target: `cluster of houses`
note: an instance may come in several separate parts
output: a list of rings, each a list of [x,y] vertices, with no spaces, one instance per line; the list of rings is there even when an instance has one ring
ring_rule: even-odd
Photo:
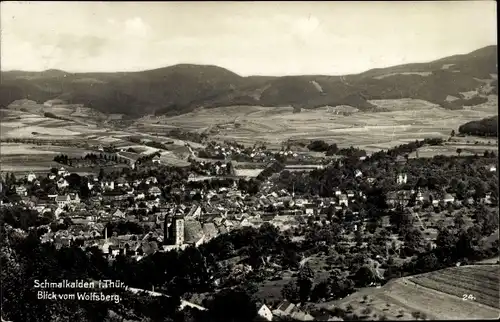
[[[216,163],[210,162],[191,160],[192,167],[194,168],[196,173],[190,173],[188,180],[191,181],[196,181],[198,177],[209,176],[230,176],[234,175],[233,168],[231,162],[227,163],[217,162]]]
[[[220,159],[238,159],[250,161],[255,162],[271,162],[273,159],[273,153],[267,150],[263,147],[243,148],[239,146],[226,143],[227,144],[221,144],[213,142],[210,142],[199,156],[202,157],[210,157]]]
[[[461,202],[457,199],[455,194],[443,192],[433,192],[419,188],[415,189],[405,190],[404,189],[388,192],[386,198],[388,205],[393,208],[399,206],[406,207],[412,201],[416,204],[429,204],[435,207],[441,205],[446,205],[450,204],[460,206]],[[396,182],[399,185],[403,185],[407,183],[407,174],[403,173],[397,175]],[[492,204],[491,193],[486,193],[485,197],[481,199],[481,202],[485,204]],[[472,205],[474,202],[473,198],[468,198],[467,202]],[[470,193],[474,192],[472,189]]]
[[[58,191],[48,191],[48,202],[30,203],[25,184],[16,185],[16,193],[26,200],[25,205],[35,209],[41,213],[52,212],[61,224],[67,218],[71,218],[71,225],[64,231],[50,232],[43,238],[47,241],[58,241],[63,244],[82,238],[87,245],[96,245],[111,255],[125,252],[129,255],[139,258],[145,254],[193,245],[198,246],[221,234],[244,227],[259,227],[265,223],[269,223],[282,231],[293,229],[306,224],[311,220],[318,222],[328,221],[333,209],[335,213],[339,211],[344,213],[345,225],[356,228],[362,221],[355,206],[366,200],[366,196],[359,191],[337,189],[332,196],[327,198],[298,196],[285,190],[277,190],[269,180],[263,184],[259,193],[250,195],[238,190],[236,183],[231,187],[215,189],[187,189],[183,186],[171,189],[170,195],[198,196],[197,200],[184,203],[167,202],[156,178],[150,177],[129,181],[123,177],[113,180],[103,180],[89,175],[87,184],[92,196],[83,204],[79,195],[68,190],[69,182],[65,179],[70,173],[62,167],[56,173],[49,173],[48,178],[57,184]],[[420,190],[401,190],[387,193],[387,202],[391,207],[406,206],[412,199],[418,203],[428,202],[435,206],[441,203],[456,203],[455,197],[451,194],[439,195]],[[104,232],[107,222],[131,222],[141,227],[145,233],[138,236],[109,236]],[[37,176],[31,173],[26,178],[30,185],[39,185]],[[396,177],[397,184],[404,185],[407,180],[407,175],[403,173]],[[359,170],[356,176],[363,176]],[[221,169],[226,164],[220,164]]]
[[[202,244],[221,234],[244,227],[258,227],[267,222],[283,231],[306,224],[307,218],[311,216],[324,215],[327,208],[333,205],[337,210],[344,209],[356,198],[363,198],[362,194],[351,191],[339,191],[331,198],[312,198],[308,199],[297,197],[284,190],[270,192],[265,190],[254,196],[245,194],[238,190],[236,186],[214,190],[195,189],[188,191],[182,187],[178,189],[172,189],[171,194],[200,194],[201,200],[187,204],[167,203],[162,196],[162,191],[155,176],[129,182],[123,177],[113,180],[103,180],[90,176],[87,184],[92,196],[86,202],[82,202],[79,195],[66,189],[69,184],[66,178],[69,174],[63,167],[56,172],[49,174],[48,178],[57,184],[58,191],[48,193],[48,201],[29,205],[41,213],[53,212],[57,221],[61,224],[70,217],[71,223],[67,229],[47,233],[42,239],[47,242],[54,242],[60,246],[68,245],[78,240],[83,240],[85,245],[99,246],[104,252],[114,256],[120,253],[126,253],[139,259],[144,255],[156,251],[165,251],[170,249]],[[132,222],[144,228],[147,233],[127,236],[109,236],[104,232],[107,223],[120,221]],[[25,185],[21,184],[15,190],[21,195],[26,196],[27,190]],[[32,184],[37,184],[37,175],[29,174],[26,180]],[[130,205],[130,198],[137,202]],[[168,220],[174,216],[176,220]],[[143,210],[140,214],[136,210]]]
[[[264,304],[262,304],[257,312],[258,316],[267,321],[291,320],[300,321],[344,321],[338,317],[332,317],[330,314],[320,313],[311,314],[302,308],[300,304],[295,304],[288,301],[284,300],[274,307]]]

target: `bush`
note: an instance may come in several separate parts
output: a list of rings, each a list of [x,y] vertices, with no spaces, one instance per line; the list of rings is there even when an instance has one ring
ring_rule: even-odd
[[[59,117],[54,114],[49,112],[45,112],[44,115],[46,117],[50,118],[59,119]]]
[[[330,146],[324,141],[320,140],[314,140],[316,141],[312,141],[307,147],[310,151],[320,152],[324,152],[328,150]]]
[[[372,313],[372,309],[370,308],[365,308],[364,310],[363,308],[362,314],[367,315],[371,314]]]

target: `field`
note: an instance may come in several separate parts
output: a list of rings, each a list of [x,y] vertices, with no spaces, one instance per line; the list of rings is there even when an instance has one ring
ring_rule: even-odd
[[[96,153],[98,145],[107,146],[112,144],[116,147],[123,148],[133,147],[145,154],[154,153],[157,149],[142,145],[135,145],[125,139],[130,136],[138,136],[143,139],[147,139],[151,136],[124,130],[119,130],[96,124],[97,117],[89,109],[78,106],[59,106],[49,107],[26,100],[10,106],[6,109],[0,110],[1,116],[0,136],[2,140],[11,139],[29,140],[30,144],[24,143],[11,143],[1,142],[0,149],[1,172],[49,171],[50,167],[60,166],[52,161],[55,155],[62,153],[72,157],[80,157],[90,152]],[[164,152],[160,158],[162,163],[180,166],[187,166],[186,156],[175,150],[184,146],[184,142],[180,141],[172,145],[173,151]],[[74,122],[45,117],[43,111],[49,111],[57,116],[70,117],[75,120]]]
[[[280,279],[273,281],[267,281],[263,282],[258,285],[258,290],[256,293],[256,297],[262,300],[265,300],[270,302],[283,300],[281,293],[281,291],[284,286],[291,281],[295,281],[290,272],[284,272],[284,275]]]
[[[199,109],[190,113],[173,117],[144,118],[139,123],[142,128],[150,130],[162,127],[166,129],[175,126],[188,130],[205,131],[217,140],[236,140],[242,144],[251,145],[257,142],[266,142],[269,147],[278,147],[285,139],[323,139],[329,142],[336,142],[340,147],[357,146],[370,151],[385,149],[400,144],[428,137],[448,138],[452,130],[456,131],[460,125],[472,120],[476,120],[498,114],[496,96],[491,96],[489,102],[468,109],[458,110],[447,110],[425,101],[409,99],[369,101],[386,112],[377,112],[355,113],[345,116],[332,113],[331,108],[326,107],[294,113],[292,108],[282,107],[238,106],[211,109]]]
[[[432,157],[439,154],[449,156],[457,155],[457,149],[461,149],[460,155],[464,156],[478,154],[478,155],[482,154],[486,151],[492,151],[497,154],[498,151],[497,138],[485,138],[469,136],[465,136],[463,137],[455,137],[450,141],[441,146],[425,146],[419,149],[418,150],[418,157],[421,158]],[[414,152],[409,155],[410,158],[417,158],[417,152]]]
[[[466,294],[474,297],[473,301],[492,307],[500,309],[499,297],[500,277],[500,266],[490,265],[476,266],[458,267],[434,272],[410,278],[411,281],[421,286],[439,291],[459,297],[461,297]]]
[[[364,289],[349,296],[333,303],[336,306],[349,309],[359,315],[367,315],[374,319],[384,316],[391,320],[413,320],[412,313],[417,312],[423,313],[429,319],[491,319],[498,318],[500,314],[499,301],[499,287],[500,265],[472,265],[467,266],[451,268],[406,278],[401,278],[391,281],[380,288],[370,288]],[[476,299],[463,300],[463,294],[472,294]]]
[[[147,146],[139,145],[127,145],[125,146],[120,146],[120,148],[127,149],[131,148],[135,150],[138,153],[145,154],[145,155],[157,152],[159,149]]]
[[[249,177],[256,177],[265,169],[235,169],[235,174],[236,176]]]
[[[0,152],[1,172],[24,172],[32,170],[35,171],[47,171],[52,167],[61,166],[52,161],[57,154],[65,154],[71,157],[80,157],[91,151],[79,148],[51,145],[39,145],[16,143],[6,143],[2,142],[0,146]]]
[[[199,109],[188,114],[172,117],[143,117],[127,129],[116,129],[102,123],[106,117],[87,108],[77,105],[63,105],[47,106],[26,100],[20,101],[0,111],[1,120],[0,135],[2,139],[29,139],[43,145],[44,149],[19,146],[16,152],[2,142],[2,171],[24,171],[32,166],[37,169],[49,166],[54,154],[61,153],[61,148],[73,147],[81,153],[75,146],[85,144],[90,150],[99,145],[107,146],[111,144],[119,148],[135,147],[140,149],[142,153],[152,153],[155,149],[129,142],[126,137],[135,136],[145,140],[172,141],[171,150],[162,154],[161,163],[175,165],[186,165],[190,151],[183,151],[186,141],[155,135],[177,127],[187,130],[208,133],[211,140],[235,140],[248,146],[262,141],[271,149],[279,149],[283,140],[290,139],[306,141],[314,139],[322,139],[331,143],[335,142],[340,147],[357,146],[370,152],[389,148],[396,145],[428,137],[439,137],[448,139],[452,130],[456,131],[461,124],[497,114],[496,95],[489,102],[467,109],[453,111],[444,109],[425,101],[409,99],[370,101],[385,112],[354,113],[346,116],[336,114],[328,107],[293,113],[293,108],[280,107],[237,106],[212,109]],[[437,154],[456,155],[459,147],[464,155],[482,153],[486,150],[497,150],[496,139],[485,139],[457,136],[442,147],[424,147],[419,150],[419,157],[429,157]],[[70,144],[60,147],[47,144],[59,140],[67,140]],[[46,111],[73,121],[43,117]],[[251,176],[257,175],[257,170],[249,172],[245,167],[239,167]],[[198,143],[187,142],[196,149],[204,146]],[[415,152],[409,157],[416,157]]]

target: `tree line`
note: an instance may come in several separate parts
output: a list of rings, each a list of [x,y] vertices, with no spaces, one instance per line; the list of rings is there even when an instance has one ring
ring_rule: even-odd
[[[458,131],[463,134],[474,135],[478,136],[491,137],[498,137],[498,115],[493,117],[487,118],[480,120],[476,121],[472,121],[464,124],[459,127]]]

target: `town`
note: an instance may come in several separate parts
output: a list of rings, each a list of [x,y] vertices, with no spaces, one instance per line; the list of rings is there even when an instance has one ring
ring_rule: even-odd
[[[214,247],[223,248],[209,254],[214,266],[205,268],[205,280],[184,288],[156,284],[153,271],[137,280],[126,274],[108,276],[125,282],[127,286],[156,294],[181,295],[189,309],[206,311],[203,301],[190,294],[234,287],[235,283],[252,283],[260,307],[256,315],[265,320],[288,317],[297,320],[346,319],[360,317],[351,313],[331,313],[324,304],[300,307],[299,303],[324,303],[347,295],[357,287],[381,285],[393,277],[405,275],[405,270],[427,270],[437,268],[422,264],[423,257],[449,246],[450,225],[463,232],[484,248],[479,252],[469,249],[472,258],[490,257],[498,254],[498,240],[486,247],[483,241],[498,233],[498,218],[495,208],[498,204],[497,159],[492,151],[466,158],[460,156],[409,159],[407,154],[422,146],[443,144],[443,140],[425,139],[369,155],[360,149],[348,149],[341,155],[305,158],[289,146],[273,152],[263,146],[251,148],[237,147],[229,142],[210,145],[214,154],[222,150],[223,159],[208,159],[192,156],[188,167],[174,167],[161,164],[157,153],[139,157],[135,153],[97,147],[96,152],[72,159],[62,154],[53,159],[62,166],[48,170],[47,174],[28,173],[23,177],[7,174],[0,184],[3,222],[38,237],[40,243],[53,245],[56,249],[98,250],[111,266],[126,265],[120,269],[133,271],[138,266],[156,264],[158,254],[181,254],[199,249],[203,255]],[[247,238],[247,234],[275,236],[267,251],[257,254],[238,243],[232,245],[231,238]],[[246,155],[245,163],[257,155],[256,164],[268,163],[265,169],[238,174],[230,154]],[[98,175],[83,176],[67,171],[65,166],[90,166],[89,162],[97,167],[104,166],[113,171],[99,171]],[[291,282],[280,287],[277,295],[259,297],[271,281],[286,281],[299,272],[298,286]],[[329,275],[318,278],[307,262],[318,262],[331,268]],[[454,258],[443,258],[438,261],[468,261],[466,253]],[[308,147],[313,150],[324,144],[314,140]],[[286,243],[285,249],[273,249],[273,243]],[[328,283],[339,283],[339,277],[345,283],[335,289]],[[309,277],[299,277],[308,271]],[[323,150],[332,151],[327,144]]]

